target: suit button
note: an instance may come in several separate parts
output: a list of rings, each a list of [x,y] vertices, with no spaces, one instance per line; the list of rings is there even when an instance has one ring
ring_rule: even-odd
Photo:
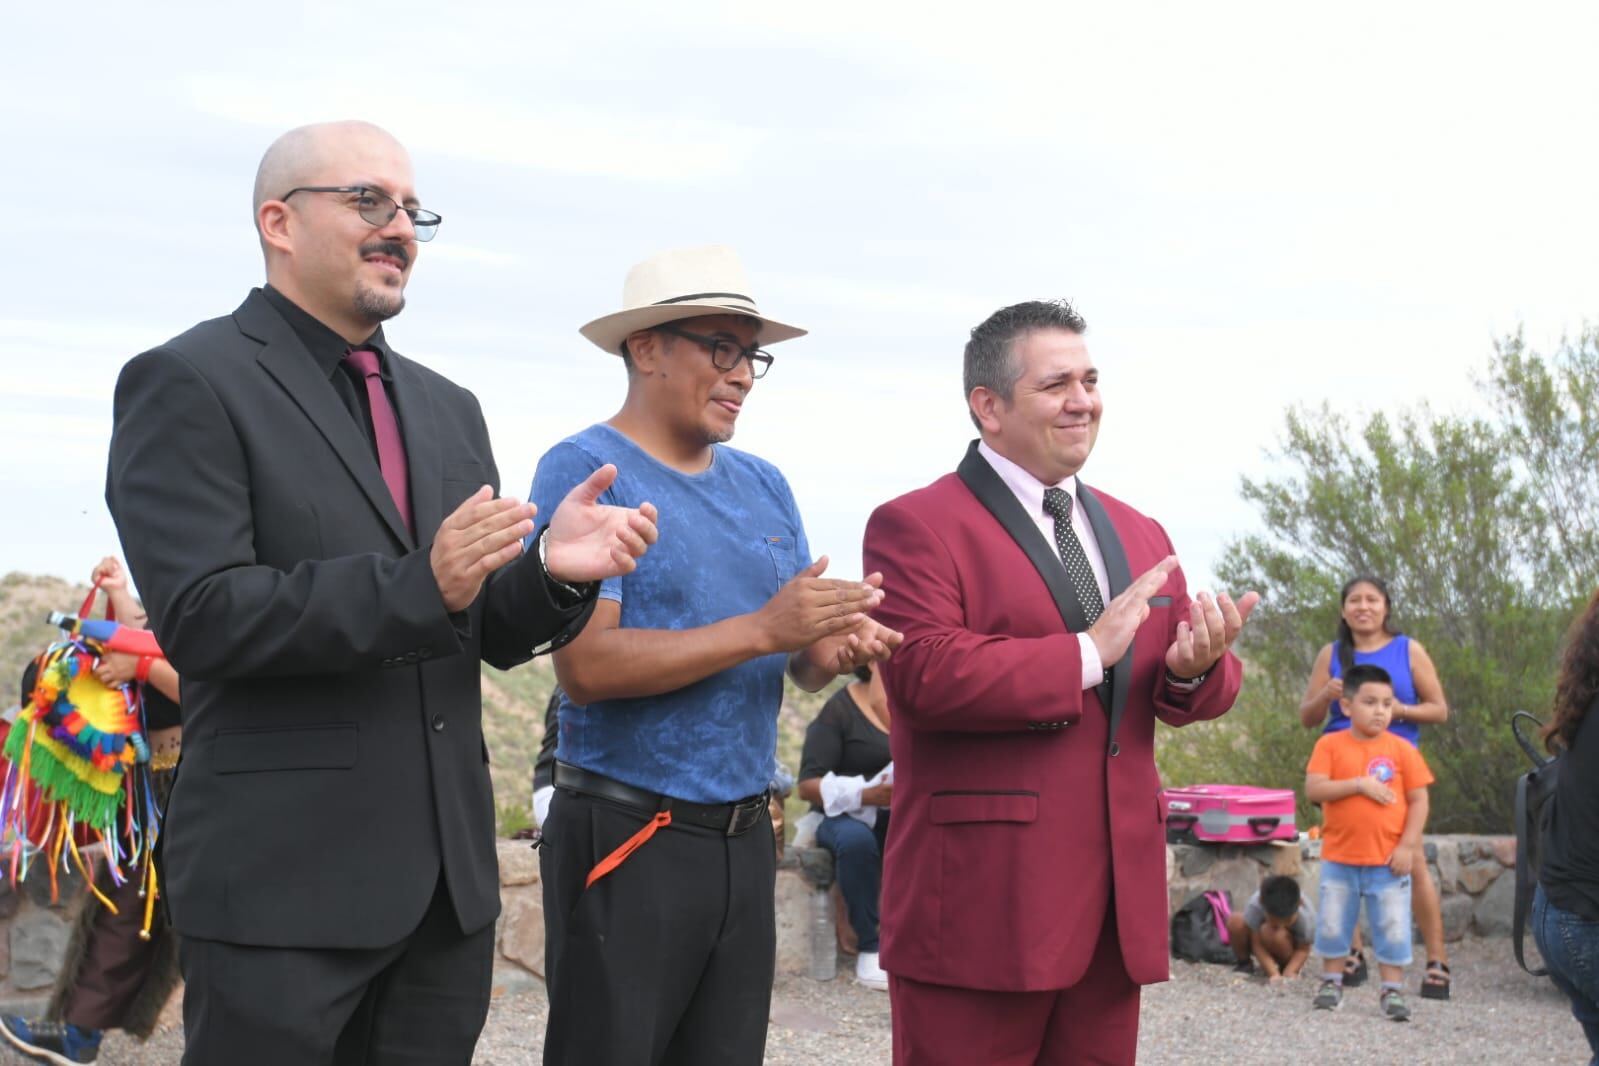
[[[1112,757],[1118,756],[1120,751],[1118,742],[1111,742],[1109,749],[1109,755]]]
[[[445,721],[442,715],[434,715],[431,720],[431,728],[436,732],[442,732],[445,727]]]

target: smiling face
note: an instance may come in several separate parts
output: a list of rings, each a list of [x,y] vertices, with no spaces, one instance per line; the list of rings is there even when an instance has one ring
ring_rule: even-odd
[[[740,359],[732,371],[717,369],[705,344],[655,329],[634,334],[628,342],[636,373],[643,376],[652,415],[662,420],[673,436],[696,448],[731,440],[743,404],[755,381],[748,359]],[[755,346],[760,322],[740,315],[712,315],[683,320],[669,324],[688,333],[730,340],[743,349]]]
[[[1359,581],[1350,587],[1342,603],[1341,613],[1352,634],[1357,637],[1371,636],[1385,632],[1389,609],[1387,597],[1379,588],[1369,582]]]
[[[1378,681],[1367,681],[1361,685],[1351,698],[1346,696],[1342,702],[1354,730],[1367,738],[1379,736],[1388,726],[1392,719],[1394,700],[1392,685]]]
[[[359,193],[299,191],[286,200],[269,198],[258,206],[257,221],[267,253],[269,282],[314,316],[352,341],[364,340],[383,321],[399,313],[404,305],[404,291],[418,248],[411,219],[402,209],[383,225],[375,226],[360,214],[372,201]],[[294,157],[283,162],[273,179],[281,186],[269,194],[277,198],[300,186],[361,186],[383,193],[404,207],[418,206],[411,163],[406,150],[384,131],[361,123],[312,127],[290,146]]]
[[[1098,387],[1099,374],[1089,355],[1082,335],[1065,329],[1046,328],[1029,331],[1015,340],[1013,356],[1020,372],[1009,401],[981,386],[973,390],[969,401],[988,445],[1023,468],[1045,485],[1054,485],[1079,472],[1095,445],[1102,411],[1102,399]]]

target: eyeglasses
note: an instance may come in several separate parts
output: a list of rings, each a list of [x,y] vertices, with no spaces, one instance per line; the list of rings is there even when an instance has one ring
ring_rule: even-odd
[[[657,326],[659,331],[700,344],[709,350],[712,363],[719,370],[730,372],[737,368],[741,359],[749,360],[752,377],[758,379],[763,378],[773,363],[773,355],[760,348],[744,348],[734,340],[690,332],[671,326]]]
[[[315,192],[349,194],[354,197],[352,202],[363,219],[374,227],[383,227],[393,220],[398,212],[404,211],[411,220],[417,241],[426,242],[434,237],[442,220],[439,214],[420,208],[404,207],[382,191],[362,186],[344,186],[332,187],[321,186],[317,187],[296,187],[279,198],[285,202],[297,192]]]

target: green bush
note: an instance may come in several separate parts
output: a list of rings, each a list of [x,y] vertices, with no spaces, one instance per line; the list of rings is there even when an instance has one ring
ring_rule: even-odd
[[[1393,592],[1395,626],[1424,644],[1438,668],[1452,713],[1448,724],[1425,728],[1422,748],[1435,774],[1430,831],[1506,833],[1512,825],[1513,781],[1524,767],[1507,725],[1515,708],[1546,714],[1565,629],[1599,580],[1599,331],[1590,329],[1546,359],[1526,349],[1519,335],[1501,342],[1480,387],[1492,412],[1487,418],[1437,414],[1423,406],[1394,416],[1369,415],[1356,426],[1330,406],[1290,411],[1274,477],[1243,481],[1243,494],[1259,511],[1265,531],[1231,543],[1217,569],[1220,585],[1231,590],[1257,589],[1265,595],[1236,647],[1247,668],[1236,709],[1215,726],[1163,732],[1157,755],[1168,784],[1222,781],[1301,789],[1304,766],[1317,734],[1300,726],[1297,711],[1317,649],[1334,638],[1340,584],[1357,573],[1382,576]],[[1312,813],[1301,800],[1302,827]]]

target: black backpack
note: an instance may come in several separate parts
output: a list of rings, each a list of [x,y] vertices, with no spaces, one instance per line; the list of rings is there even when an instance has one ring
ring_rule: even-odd
[[[1541,867],[1545,832],[1549,823],[1560,766],[1559,758],[1542,751],[1522,731],[1523,720],[1531,723],[1541,732],[1543,723],[1526,711],[1515,711],[1510,720],[1513,735],[1533,764],[1534,768],[1517,779],[1515,800],[1516,874],[1513,920],[1513,950],[1517,963],[1532,976],[1546,976],[1549,970],[1529,968],[1524,957],[1524,938]]]
[[[1187,961],[1220,964],[1235,962],[1235,956],[1225,939],[1226,916],[1231,910],[1231,894],[1224,891],[1214,891],[1196,895],[1184,903],[1172,916],[1170,925],[1172,954]]]

